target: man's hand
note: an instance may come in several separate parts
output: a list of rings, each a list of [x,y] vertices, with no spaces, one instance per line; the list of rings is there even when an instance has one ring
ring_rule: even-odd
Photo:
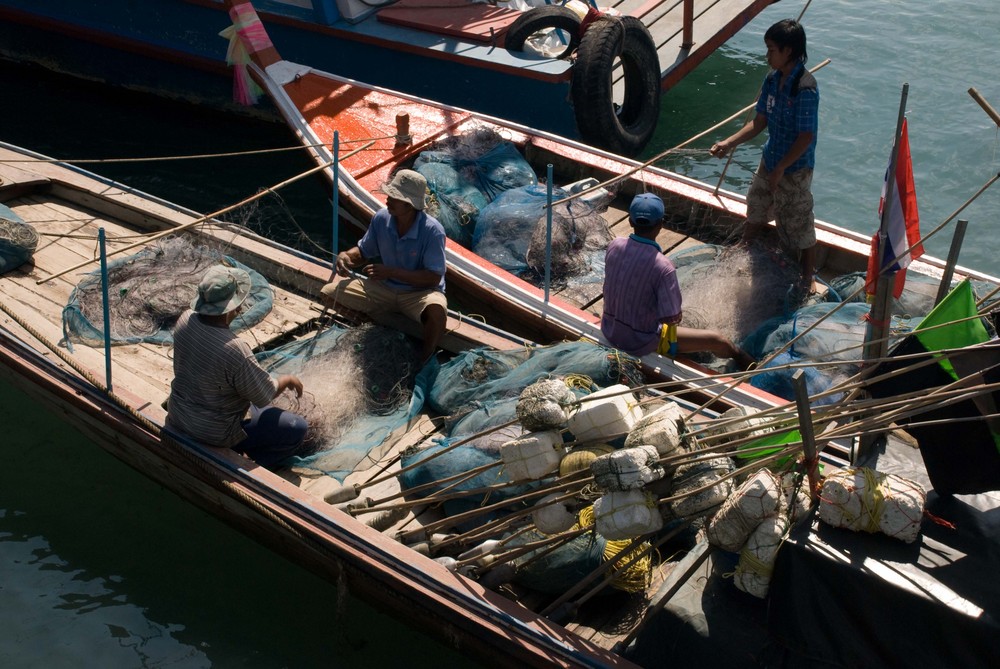
[[[396,268],[382,264],[370,264],[363,269],[364,272],[369,278],[377,280],[385,280],[394,278],[396,272]]]
[[[713,144],[709,151],[711,155],[720,158],[729,154],[735,147],[728,139]]]
[[[287,374],[279,377],[277,381],[277,390],[275,397],[281,394],[285,389],[292,388],[295,392],[297,397],[301,398],[303,393],[304,387],[301,381],[296,376]]]
[[[777,167],[768,174],[768,179],[769,187],[772,193],[777,193],[778,191],[779,184],[785,172],[785,169],[779,166],[775,166]]]
[[[350,258],[346,252],[342,252],[337,255],[336,262],[336,273],[343,277],[349,276],[350,268],[351,270]]]

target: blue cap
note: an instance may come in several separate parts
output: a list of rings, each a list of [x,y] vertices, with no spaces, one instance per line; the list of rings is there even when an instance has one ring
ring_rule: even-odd
[[[664,215],[664,206],[661,198],[654,194],[650,193],[643,193],[635,196],[629,207],[629,214],[632,224],[636,226],[647,226],[659,224],[662,220]]]

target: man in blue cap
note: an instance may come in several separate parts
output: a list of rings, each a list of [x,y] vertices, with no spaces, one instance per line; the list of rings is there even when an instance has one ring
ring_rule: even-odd
[[[740,369],[747,369],[755,360],[716,331],[681,327],[682,313],[682,298],[674,267],[655,240],[661,229],[664,212],[663,201],[654,194],[644,193],[635,196],[629,208],[629,220],[634,232],[629,237],[613,239],[607,250],[604,285],[604,305],[601,325],[602,333],[613,346],[638,357],[653,352],[666,354],[708,351],[721,358],[733,358]],[[672,332],[676,332],[676,346],[671,350]]]

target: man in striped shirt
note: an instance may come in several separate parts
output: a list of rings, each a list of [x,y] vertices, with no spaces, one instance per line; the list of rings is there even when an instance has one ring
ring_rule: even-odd
[[[166,420],[168,427],[204,445],[233,449],[243,453],[262,466],[272,467],[301,450],[308,427],[304,418],[269,404],[286,389],[292,389],[301,398],[304,384],[294,375],[272,376],[257,363],[248,344],[234,334],[230,328],[250,290],[250,275],[241,269],[217,265],[207,271],[198,287],[198,295],[187,310],[179,318],[174,331],[174,373]]]
[[[629,237],[614,239],[607,248],[604,287],[604,304],[601,325],[602,333],[612,345],[630,354],[641,356],[655,351],[662,354],[669,353],[669,325],[677,326],[682,320],[682,298],[674,267],[655,240],[661,228],[664,211],[663,201],[653,193],[635,195],[629,209],[629,219],[634,231]],[[676,327],[677,352],[689,353],[706,350],[721,358],[733,358],[741,369],[746,369],[754,360],[716,331]]]

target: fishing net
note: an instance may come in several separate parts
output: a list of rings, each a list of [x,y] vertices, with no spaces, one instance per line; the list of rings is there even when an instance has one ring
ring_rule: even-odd
[[[553,207],[551,236],[548,231],[547,216],[543,214],[534,227],[525,257],[526,264],[531,271],[525,278],[536,284],[545,279],[547,261],[549,266],[549,277],[552,285],[563,289],[562,298],[571,300],[588,286],[596,286],[598,294],[603,288],[605,251],[614,237],[599,209],[590,202],[577,199]]]
[[[701,245],[682,250],[669,256],[675,268],[683,299],[683,325],[696,328],[717,330],[730,341],[739,342],[769,320],[785,314],[788,307],[786,297],[789,286],[799,277],[799,268],[779,252],[755,244],[750,246],[728,247],[717,245]]]
[[[471,247],[479,213],[488,203],[507,190],[537,183],[537,177],[530,166],[513,145],[494,130],[487,128],[478,128],[436,143],[430,150],[421,151],[412,167],[426,178],[432,195],[426,211],[441,222],[448,237],[467,247]]]
[[[395,330],[371,324],[347,329],[332,326],[311,338],[286,345],[257,357],[263,366],[274,373],[296,375],[304,384],[303,396],[297,399],[293,393],[284,393],[275,400],[275,404],[305,417],[309,425],[309,455],[293,458],[294,464],[325,472],[341,482],[370,454],[374,460],[381,454],[378,449],[393,431],[407,422],[421,410],[432,371],[429,366],[418,372],[419,365],[417,347],[413,340]]]
[[[546,187],[531,185],[512,189],[501,194],[480,212],[473,237],[473,249],[476,253],[499,267],[516,274],[521,273],[528,269],[527,258],[528,249],[539,220],[544,220],[547,201]],[[553,189],[553,200],[565,197],[567,193],[560,189]]]
[[[410,450],[402,457],[403,467],[414,466],[400,475],[403,488],[407,489],[461,475],[486,465],[495,465],[467,480],[441,484],[418,493],[422,497],[441,490],[478,490],[489,486],[493,488],[469,496],[443,502],[445,512],[450,515],[511,498],[544,485],[544,480],[511,484],[511,478],[501,465],[500,446],[522,435],[523,431],[518,424],[506,425],[517,420],[517,401],[523,389],[542,378],[561,377],[581,380],[574,391],[582,395],[599,386],[613,385],[623,379],[635,386],[642,382],[638,361],[590,343],[568,342],[552,346],[510,351],[499,351],[483,348],[465,352],[440,368],[428,396],[429,405],[436,411],[451,417],[447,424],[447,436],[430,447]],[[491,515],[477,517],[476,524],[510,512],[510,508],[497,510]],[[459,441],[501,425],[507,426],[464,443]],[[525,508],[525,503],[517,503],[515,508]]]
[[[516,560],[517,569],[515,579],[518,584],[540,592],[556,595],[562,594],[584,579],[603,563],[607,541],[598,534],[588,533],[576,537],[550,551],[551,545],[543,546],[522,556]],[[543,541],[547,536],[535,531],[528,531],[517,536],[507,544],[511,548],[533,542]]]
[[[605,348],[592,343],[577,341],[546,346],[505,351],[478,349],[464,352],[440,368],[428,401],[435,410],[443,414],[467,413],[469,407],[479,407],[501,400],[518,397],[522,390],[536,381],[553,376],[586,376],[594,385],[602,387],[622,382],[633,387],[643,382],[638,360],[614,350]]]
[[[465,491],[477,491],[466,496],[444,499],[441,503],[444,514],[449,517],[479,508],[485,504],[494,504],[523,495],[548,484],[551,479],[542,479],[514,484],[503,466],[498,452],[471,443],[455,445],[461,440],[455,436],[436,440],[431,446],[405,451],[401,457],[402,473],[398,476],[404,490],[412,490],[424,485],[429,487],[411,493],[417,497],[428,497],[440,492],[455,493]],[[455,527],[461,531],[467,531],[519,509],[529,508],[531,502],[520,501],[478,515],[473,519],[456,523]]]
[[[806,306],[796,312],[792,318],[777,325],[769,321],[762,329],[767,331],[753,334],[743,342],[749,353],[759,359],[776,353],[796,337],[802,335],[787,350],[777,355],[764,366],[765,371],[753,376],[750,384],[786,399],[795,399],[791,377],[797,368],[786,366],[792,363],[840,362],[842,364],[804,367],[807,388],[811,396],[847,379],[859,370],[866,327],[870,306],[862,303],[826,303]],[[907,320],[893,315],[889,334],[891,343],[900,340],[911,328]],[[816,399],[816,404],[833,403],[839,399],[839,395]]]
[[[548,261],[550,283],[569,290],[586,291],[588,286],[597,286],[598,293],[603,283],[605,250],[613,237],[602,214],[608,199],[606,195],[590,199],[575,199],[553,207],[551,236],[549,232],[546,210],[548,199],[547,189],[542,186],[526,186],[507,191],[498,197],[480,212],[473,240],[473,248],[478,255],[536,285],[543,281]],[[570,190],[553,188],[552,201],[563,199],[571,194]]]
[[[186,237],[171,237],[160,240],[137,253],[108,264],[108,293],[111,341],[115,344],[131,344],[144,342],[168,345],[172,343],[172,328],[177,319],[197,295],[197,287],[208,268],[221,263],[247,271],[251,279],[251,290],[243,305],[243,310],[231,327],[236,331],[247,329],[262,321],[271,309],[273,301],[272,291],[266,279],[257,272],[214,249],[204,246],[194,246]],[[87,274],[74,289],[63,312],[64,340],[94,346],[104,345],[104,317],[103,294],[100,269]]]
[[[13,270],[31,259],[38,243],[38,235],[33,226],[27,223],[7,206],[0,204],[0,274]]]

